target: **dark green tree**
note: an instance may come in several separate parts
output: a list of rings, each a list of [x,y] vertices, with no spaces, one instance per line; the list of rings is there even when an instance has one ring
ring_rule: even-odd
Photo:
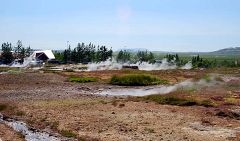
[[[147,62],[154,63],[155,59],[155,58],[152,52],[148,52],[147,50],[145,51],[138,51],[136,57],[137,55],[138,61],[143,62]]]
[[[2,52],[1,59],[2,59],[4,64],[9,64],[14,60],[12,52],[12,47],[11,43],[3,43],[2,46]]]
[[[121,51],[123,50],[119,51],[119,52],[116,59],[118,63],[119,62],[124,63],[126,62],[129,62],[131,58],[131,53],[126,51],[127,50]]]
[[[106,61],[107,59],[112,57],[112,52],[111,48],[109,51],[105,46],[98,47],[97,52],[96,50],[96,46],[91,43],[87,45],[86,45],[83,43],[78,43],[76,49],[75,47],[72,51],[70,47],[68,49],[64,50],[63,55],[63,60],[65,63],[69,62],[80,63],[87,63],[95,61],[97,62],[102,61]]]
[[[21,61],[20,63],[23,63],[24,61],[25,56],[26,58],[26,50],[23,46],[20,51],[19,57]]]
[[[21,40],[18,40],[16,44],[15,51],[15,57],[20,59],[21,58],[21,54],[20,54],[22,50],[23,46],[23,45]]]
[[[64,50],[63,55],[63,59],[64,57],[63,61],[66,63],[72,62],[71,61],[71,49],[70,44],[68,48],[69,49]]]

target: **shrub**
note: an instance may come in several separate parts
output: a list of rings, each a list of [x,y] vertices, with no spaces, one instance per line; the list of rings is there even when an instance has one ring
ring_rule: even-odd
[[[142,98],[145,100],[147,100],[156,102],[160,104],[176,105],[179,106],[193,106],[195,105],[207,107],[213,107],[214,105],[214,103],[209,100],[205,100],[199,101],[193,99],[181,98],[175,96],[163,95],[149,95],[151,96],[146,96]]]
[[[98,80],[96,78],[90,77],[72,77],[74,76],[68,78],[70,79],[67,79],[71,82],[85,83],[91,82],[95,82]]]
[[[26,115],[26,113],[22,111],[17,111],[16,114],[18,116],[22,116]]]
[[[7,105],[5,104],[0,104],[0,111],[2,111],[6,109],[7,107]]]
[[[151,95],[144,98],[147,100],[148,100],[156,102],[160,104],[178,105],[179,106],[191,106],[199,104],[195,101],[190,99],[179,98],[174,96],[170,96],[156,95]]]
[[[201,101],[199,105],[206,107],[213,107],[214,105],[214,103],[209,100],[205,100]]]
[[[116,75],[112,76],[112,77],[110,81],[111,84],[115,85],[132,86],[144,86],[151,85],[162,84],[166,84],[169,82],[166,80],[161,80],[158,78],[154,76],[143,74],[129,74],[131,75],[117,76]]]
[[[65,137],[72,138],[76,138],[77,136],[78,135],[73,132],[69,130],[61,130],[60,133]]]

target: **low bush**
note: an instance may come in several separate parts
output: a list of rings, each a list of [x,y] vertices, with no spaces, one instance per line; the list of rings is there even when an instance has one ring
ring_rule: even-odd
[[[89,77],[76,77],[72,76],[71,78],[70,76],[68,80],[71,82],[85,83],[92,82],[96,82],[97,80],[97,78]]]
[[[161,80],[158,78],[154,76],[143,74],[128,74],[130,75],[118,76],[115,75],[113,76],[112,77],[110,81],[111,84],[115,85],[132,86],[142,86],[153,85],[162,84],[166,84],[169,82],[166,80]]]
[[[180,98],[175,96],[159,95],[149,95],[151,96],[142,97],[146,100],[157,102],[157,103],[162,104],[174,105],[181,106],[191,106],[198,105],[198,106],[211,107],[215,105],[210,101],[207,100],[199,101],[192,99]]]
[[[214,103],[209,100],[204,100],[200,102],[199,105],[206,107],[213,107],[214,105]]]
[[[197,102],[193,100],[188,99],[180,98],[174,96],[170,96],[156,95],[149,95],[151,96],[146,96],[145,99],[148,100],[156,102],[160,104],[178,105],[179,106],[190,106],[197,105]]]
[[[18,116],[22,116],[26,115],[26,113],[22,111],[17,111],[16,114]]]
[[[0,104],[0,111],[2,111],[6,109],[7,107],[7,105],[5,104]]]
[[[77,134],[69,130],[62,130],[60,131],[61,135],[63,135],[65,137],[72,138],[76,138],[77,136]]]

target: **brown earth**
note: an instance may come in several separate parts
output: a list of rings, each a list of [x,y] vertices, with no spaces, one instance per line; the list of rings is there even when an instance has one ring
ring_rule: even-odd
[[[18,133],[17,133],[12,129],[1,123],[0,124],[0,140],[5,141],[22,141],[24,140],[22,136]]]
[[[216,116],[215,113],[222,109],[227,110],[231,108],[239,109],[238,99],[234,98],[240,89],[238,85],[230,85],[230,80],[228,85],[220,86],[216,86],[212,89],[208,88],[190,94],[193,98],[214,99],[215,104],[219,102],[220,106],[214,107],[210,107],[194,106],[186,107],[166,105],[161,105],[153,102],[145,101],[137,101],[131,100],[127,97],[119,97],[103,96],[93,95],[99,91],[119,87],[107,84],[107,80],[113,75],[122,75],[126,73],[133,73],[130,71],[103,71],[99,72],[82,72],[48,73],[38,72],[14,74],[6,74],[0,75],[0,103],[7,104],[8,108],[1,113],[17,119],[24,121],[35,128],[44,129],[48,128],[55,132],[60,132],[64,130],[68,130],[77,135],[78,139],[93,140],[101,140],[105,141],[114,140],[118,141],[133,140],[157,140],[170,141],[174,140],[179,141],[220,141],[231,140],[235,141],[240,140],[239,136],[240,120],[226,116]],[[168,80],[173,83],[191,78],[201,78],[205,73],[217,72],[212,70],[203,70],[205,71],[193,70],[186,71],[178,70],[170,71],[157,71],[147,72],[155,75],[160,78]],[[67,79],[69,75],[88,76],[97,77],[101,79],[99,82],[81,84],[68,82]],[[0,139],[7,140],[3,134],[7,134],[12,140],[17,138],[16,134],[10,129],[5,126],[0,124],[0,130],[5,132],[0,135]],[[228,74],[235,77],[238,70],[230,70],[224,76],[229,77]],[[225,106],[221,99],[226,99],[230,104]],[[232,84],[238,84],[239,76]]]

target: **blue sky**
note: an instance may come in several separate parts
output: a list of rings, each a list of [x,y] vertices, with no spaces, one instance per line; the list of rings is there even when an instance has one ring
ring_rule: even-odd
[[[122,48],[145,48],[150,50],[169,51],[212,51],[223,48],[240,46],[240,0],[0,0],[1,7],[0,10],[0,43],[7,42],[15,43],[21,39],[25,45],[31,45],[32,48],[45,49],[65,49],[68,40],[74,48],[78,42],[83,42],[87,43],[91,42],[95,44],[105,45],[111,47],[115,50]]]

